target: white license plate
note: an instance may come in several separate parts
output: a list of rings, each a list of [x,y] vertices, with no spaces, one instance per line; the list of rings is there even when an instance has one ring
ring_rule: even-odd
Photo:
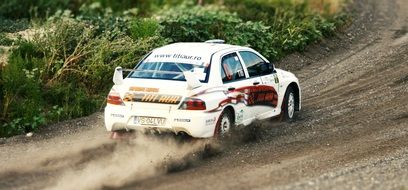
[[[164,126],[166,121],[166,118],[153,117],[149,117],[137,116],[135,117],[134,118],[134,124],[139,125],[158,126]]]

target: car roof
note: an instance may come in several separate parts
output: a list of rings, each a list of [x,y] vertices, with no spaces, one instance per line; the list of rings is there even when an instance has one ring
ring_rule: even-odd
[[[147,62],[153,62],[168,61],[181,62],[195,64],[202,64],[209,63],[212,55],[217,52],[224,50],[231,49],[231,50],[240,48],[241,49],[247,49],[247,48],[239,46],[227,44],[220,43],[200,42],[184,42],[180,43],[175,43],[163,46],[153,50],[152,52],[146,59]]]
[[[156,49],[156,50],[165,51],[172,51],[176,50],[179,52],[197,52],[213,54],[214,53],[222,50],[234,48],[238,48],[241,46],[232,45],[228,44],[200,42],[182,42],[180,43],[175,43],[164,46]]]

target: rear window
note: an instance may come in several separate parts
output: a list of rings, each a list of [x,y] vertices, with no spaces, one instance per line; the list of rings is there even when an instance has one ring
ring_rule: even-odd
[[[129,77],[132,78],[158,79],[186,81],[183,72],[190,71],[188,72],[193,72],[196,76],[201,82],[205,82],[208,72],[208,68],[203,65],[190,64],[186,63],[166,62],[142,62],[137,66],[135,70],[130,73]]]

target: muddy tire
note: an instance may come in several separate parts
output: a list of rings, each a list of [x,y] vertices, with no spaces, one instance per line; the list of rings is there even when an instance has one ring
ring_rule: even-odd
[[[221,114],[217,121],[215,129],[214,136],[217,138],[222,138],[229,135],[234,125],[232,112],[228,110],[224,110]]]
[[[295,99],[295,95],[294,90],[290,87],[288,87],[285,94],[282,105],[281,121],[288,122],[289,122],[293,121],[295,114],[295,108],[296,104]]]

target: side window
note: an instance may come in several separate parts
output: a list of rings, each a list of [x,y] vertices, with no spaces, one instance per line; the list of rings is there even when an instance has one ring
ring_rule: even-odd
[[[221,61],[221,74],[222,80],[224,83],[227,82],[231,82],[237,80],[246,78],[245,75],[243,68],[237,54],[236,53],[232,53],[223,57]]]
[[[251,77],[264,75],[269,74],[272,72],[272,65],[268,64],[265,64],[265,61],[257,55],[255,53],[247,51],[241,51],[240,54],[247,68],[249,76]]]

